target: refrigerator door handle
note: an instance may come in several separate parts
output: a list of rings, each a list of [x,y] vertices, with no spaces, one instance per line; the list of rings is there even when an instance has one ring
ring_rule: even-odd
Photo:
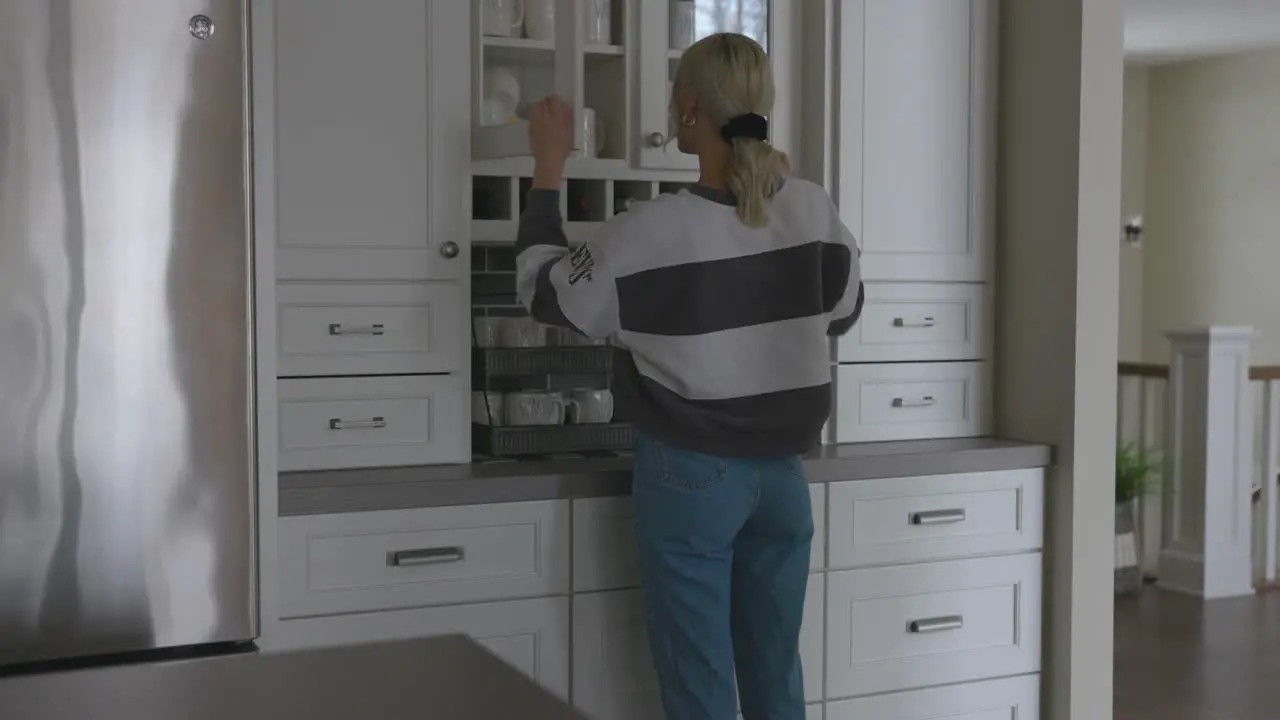
[[[392,567],[406,567],[453,563],[462,561],[465,557],[464,549],[460,546],[428,548],[394,551],[387,553],[387,566]]]

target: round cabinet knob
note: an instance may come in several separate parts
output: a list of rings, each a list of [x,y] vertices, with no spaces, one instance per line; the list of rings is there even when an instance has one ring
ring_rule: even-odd
[[[455,242],[449,241],[442,244],[440,248],[440,254],[447,259],[453,259],[459,256],[460,252],[460,246]]]
[[[665,144],[666,138],[664,134],[659,132],[653,132],[646,137],[646,141],[649,147],[654,148],[660,148]]]
[[[206,40],[212,37],[215,30],[215,26],[211,18],[207,16],[198,14],[192,17],[189,22],[189,30],[191,35],[197,39],[202,40]]]

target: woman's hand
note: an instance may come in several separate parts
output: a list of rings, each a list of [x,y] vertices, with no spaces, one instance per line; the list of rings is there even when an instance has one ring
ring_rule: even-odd
[[[564,163],[573,150],[573,109],[558,96],[551,95],[533,104],[530,109],[529,140],[535,163],[533,187],[541,189],[559,189]]]

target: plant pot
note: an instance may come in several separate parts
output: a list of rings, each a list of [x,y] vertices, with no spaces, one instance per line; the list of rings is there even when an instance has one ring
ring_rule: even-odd
[[[1142,588],[1141,570],[1138,561],[1133,501],[1127,501],[1115,505],[1115,555],[1114,586],[1116,595],[1126,595],[1135,593]]]

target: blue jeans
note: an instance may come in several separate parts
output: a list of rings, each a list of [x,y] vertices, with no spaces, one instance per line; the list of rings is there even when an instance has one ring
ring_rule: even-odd
[[[638,434],[633,479],[636,529],[651,651],[661,687],[662,703],[667,720],[735,720],[735,670],[742,713],[746,720],[802,720],[804,713],[802,672],[798,648],[813,531],[809,492],[798,456],[763,459],[725,458],[686,451]]]

